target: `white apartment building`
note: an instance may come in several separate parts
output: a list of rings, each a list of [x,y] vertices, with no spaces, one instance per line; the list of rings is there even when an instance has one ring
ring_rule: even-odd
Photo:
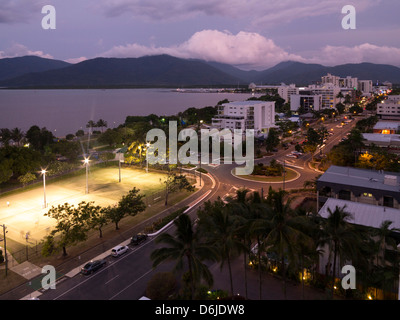
[[[400,95],[391,95],[393,96],[388,96],[388,98],[377,105],[377,116],[384,120],[400,120]]]
[[[284,99],[285,101],[285,103],[289,103],[292,95],[298,95],[299,93],[299,89],[298,87],[297,89],[295,84],[292,84],[288,85],[282,85],[278,87],[277,91],[280,97]]]
[[[314,111],[318,111],[321,110],[322,106],[322,95],[318,94],[318,95],[314,94],[312,95],[298,94],[294,94],[296,95],[291,95],[290,106],[290,110],[296,113],[301,106],[306,113]]]
[[[333,74],[328,73],[326,76],[322,76],[321,79],[321,83],[322,85],[329,84],[333,84],[335,86],[339,86],[340,77],[332,75]]]
[[[235,129],[247,130],[245,129],[254,129],[256,136],[268,133],[269,129],[275,127],[275,102],[269,101],[241,101],[237,102],[233,102],[224,104],[219,107],[217,116],[212,119],[212,127],[219,129],[229,129],[232,131]]]
[[[322,97],[321,105],[321,109],[330,108],[334,108],[339,101],[337,97],[340,91],[340,87],[334,85],[330,83],[326,83],[325,85],[319,86],[315,85],[311,85],[307,88],[304,89],[310,91],[315,95],[321,95]],[[300,93],[301,95],[301,90]]]
[[[365,95],[370,95],[374,90],[373,84],[372,80],[359,80],[358,83],[358,90],[359,90]]]
[[[348,88],[354,90],[360,90],[364,95],[368,95],[372,93],[374,90],[374,88],[372,80],[360,80],[357,78],[349,76],[342,78],[338,76],[331,75],[329,72],[326,76],[321,77],[321,81],[322,85],[329,84],[340,87],[341,88]]]

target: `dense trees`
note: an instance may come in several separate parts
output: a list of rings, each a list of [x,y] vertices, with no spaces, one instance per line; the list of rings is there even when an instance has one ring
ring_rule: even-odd
[[[102,235],[102,229],[107,223],[111,222],[115,223],[117,230],[119,221],[127,215],[133,216],[145,210],[146,207],[143,201],[143,195],[139,193],[139,189],[134,188],[121,198],[117,205],[106,207],[102,207],[95,205],[93,201],[87,203],[83,201],[76,206],[65,202],[63,205],[54,206],[44,215],[56,220],[56,225],[49,235],[44,241],[42,252],[44,256],[52,255],[62,249],[63,256],[67,256],[67,247],[74,245],[87,239],[88,231],[92,229],[98,229],[100,238]]]
[[[155,242],[164,244],[168,246],[154,250],[151,255],[154,267],[167,260],[172,260],[176,262],[174,270],[182,270],[186,264],[189,292],[189,296],[186,298],[193,299],[195,295],[196,288],[203,279],[210,287],[213,283],[213,277],[204,261],[211,261],[216,260],[216,250],[203,242],[198,232],[193,228],[193,224],[189,217],[183,214],[178,217],[174,224],[176,228],[175,236],[167,233],[162,233]]]
[[[393,231],[389,229],[391,222],[384,223],[380,229],[371,229],[354,225],[349,222],[351,215],[344,206],[329,210],[328,218],[322,218],[316,213],[307,213],[301,209],[293,209],[289,195],[284,191],[270,188],[265,198],[257,192],[251,193],[247,190],[238,190],[235,198],[231,198],[227,203],[220,200],[206,202],[198,212],[198,222],[195,231],[189,217],[183,215],[175,223],[178,228],[176,235],[163,235],[159,242],[166,246],[155,250],[151,256],[155,267],[165,260],[174,260],[181,271],[185,260],[190,279],[191,293],[196,292],[202,278],[207,279],[206,283],[211,284],[212,280],[204,262],[208,260],[219,261],[221,267],[226,265],[230,280],[228,285],[231,296],[234,292],[231,268],[232,260],[244,255],[244,281],[249,262],[259,270],[259,296],[262,300],[262,272],[269,271],[280,275],[282,282],[282,290],[286,298],[286,284],[288,276],[292,280],[301,278],[304,287],[305,273],[314,274],[320,254],[324,253],[328,258],[325,281],[321,284],[328,289],[330,299],[337,293],[335,282],[343,265],[349,262],[354,265],[360,278],[357,282],[360,291],[366,293],[370,286],[382,288],[388,283],[389,275],[394,280],[397,276],[398,266],[393,261],[398,261],[397,242],[392,239]],[[200,254],[205,247],[210,250],[206,256]],[[194,248],[204,248],[195,255]],[[372,279],[370,274],[383,275]],[[194,263],[199,265],[198,269],[194,268]],[[314,277],[314,282],[321,278]]]

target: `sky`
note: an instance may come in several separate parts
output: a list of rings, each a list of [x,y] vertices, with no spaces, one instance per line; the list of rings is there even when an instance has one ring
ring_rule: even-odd
[[[400,66],[400,0],[309,0],[305,1],[289,0],[125,0],[0,0],[0,58],[34,55],[76,63],[97,57],[139,57],[148,55],[167,54],[182,58],[192,58],[231,64],[245,70],[264,70],[284,61],[290,60],[332,66],[348,63],[368,62]],[[52,5],[56,11],[56,29],[43,29],[42,20],[47,15],[41,11],[45,5]],[[342,8],[349,4],[355,8],[355,29],[343,29],[341,20],[346,19],[348,12],[342,13]]]

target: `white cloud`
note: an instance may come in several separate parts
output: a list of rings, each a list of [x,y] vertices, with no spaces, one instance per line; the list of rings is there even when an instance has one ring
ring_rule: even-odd
[[[280,62],[289,60],[307,63],[317,63],[328,66],[333,66],[348,63],[356,63],[367,62],[400,66],[400,48],[383,46],[379,46],[367,43],[352,47],[338,46],[326,46],[316,51],[310,56],[306,57],[288,52],[275,44],[273,40],[266,38],[258,33],[240,32],[237,34],[232,34],[227,31],[222,32],[217,30],[204,30],[196,33],[186,41],[180,44],[167,47],[146,46],[135,43],[126,45],[116,46],[97,56],[110,57],[133,57],[135,58],[150,55],[168,54],[176,57],[188,59],[199,59],[224,63],[233,65],[243,69],[254,69],[261,70],[274,66]]]
[[[273,41],[262,36],[256,33],[240,32],[235,35],[228,32],[223,32],[215,30],[204,30],[194,34],[190,39],[181,44],[168,47],[157,47],[153,46],[149,47],[134,43],[122,46],[116,46],[99,56],[112,57],[139,57],[147,55],[168,54],[177,57],[199,59],[224,63],[240,66],[245,69],[270,67],[282,61],[286,60],[305,61],[302,57],[288,53],[276,45]]]
[[[400,66],[400,48],[384,46],[378,46],[368,43],[363,44],[351,47],[339,46],[326,46],[316,55],[312,58],[307,60],[308,62],[319,63],[330,66],[346,63],[355,63],[370,62],[380,64],[389,64],[397,66]]]
[[[5,51],[0,51],[0,59],[5,58],[10,58],[26,56],[31,56],[31,55],[49,59],[53,59],[54,58],[50,54],[46,54],[42,51],[33,51],[29,49],[25,46],[21,44],[15,43],[10,47],[4,50]]]
[[[64,60],[64,61],[72,64],[76,64],[87,60],[89,59],[86,57],[82,57],[84,56],[77,58],[72,58]]]

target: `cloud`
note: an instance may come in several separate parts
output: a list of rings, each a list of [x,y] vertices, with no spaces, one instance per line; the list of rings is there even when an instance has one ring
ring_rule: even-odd
[[[305,1],[291,0],[270,1],[260,0],[217,0],[144,0],[97,0],[90,5],[108,17],[117,17],[124,14],[129,14],[136,18],[159,22],[166,21],[187,20],[199,15],[214,16],[235,19],[245,19],[250,21],[250,24],[258,26],[267,26],[277,24],[281,24],[304,18],[333,14],[340,15],[342,6],[349,4],[347,0],[309,0]],[[358,0],[355,5],[358,12],[379,4],[382,0]]]
[[[217,30],[204,30],[195,33],[191,38],[182,44],[166,47],[145,46],[135,43],[122,46],[116,46],[100,55],[106,57],[139,57],[147,55],[168,54],[176,57],[185,58],[199,59],[224,63],[238,66],[245,69],[270,67],[284,60],[305,61],[301,56],[288,53],[278,46],[271,40],[264,37],[256,33],[240,32],[236,35],[232,34],[227,31],[222,32]]]
[[[400,66],[400,48],[384,46],[378,46],[368,43],[363,44],[351,47],[339,46],[326,46],[316,55],[312,58],[308,59],[308,62],[319,63],[330,66],[346,63],[355,63],[370,62],[380,64],[389,64],[397,66]]]
[[[72,64],[76,64],[87,60],[89,59],[86,57],[82,57],[84,56],[77,58],[72,58],[64,60],[64,61]]]
[[[5,58],[10,58],[26,56],[38,56],[43,58],[52,59],[54,58],[50,54],[46,54],[42,51],[33,51],[29,49],[25,46],[21,44],[16,43],[11,46],[11,47],[4,50],[5,51],[0,51],[0,59]]]
[[[18,23],[23,23],[27,22],[30,18],[32,16],[36,13],[41,13],[41,9],[47,2],[43,0],[0,0],[0,24],[5,23],[3,24]]]
[[[306,57],[288,52],[275,44],[274,41],[256,33],[244,32],[240,32],[235,35],[227,31],[209,30],[203,30],[196,33],[183,43],[166,47],[146,46],[135,43],[126,45],[116,46],[97,56],[110,57],[116,57],[120,58],[131,57],[135,58],[150,55],[166,54],[180,58],[191,59],[199,59],[209,61],[213,61],[233,65],[246,70],[254,69],[261,70],[274,66],[280,62],[289,60],[307,63],[316,63],[328,66],[333,66],[348,63],[356,63],[367,62],[400,66],[400,48],[384,46],[379,46],[367,43],[351,47],[341,46],[334,46],[328,45],[316,51]]]

